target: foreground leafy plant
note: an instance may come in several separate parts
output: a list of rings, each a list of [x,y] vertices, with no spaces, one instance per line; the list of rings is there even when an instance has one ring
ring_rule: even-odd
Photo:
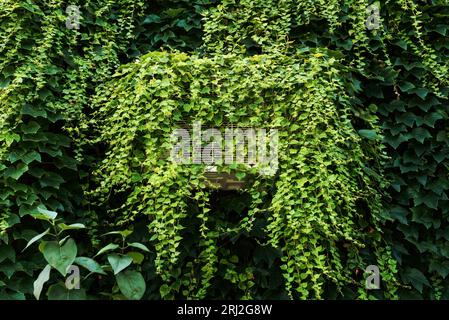
[[[133,232],[129,230],[108,232],[106,235],[122,235],[122,246],[112,243],[110,243],[99,251],[96,256],[101,256],[108,251],[107,260],[110,266],[101,266],[96,261],[91,258],[85,257],[77,257],[77,246],[73,238],[63,235],[66,231],[84,229],[84,224],[76,223],[67,225],[57,218],[57,213],[38,207],[38,213],[33,215],[34,218],[47,222],[50,226],[48,229],[32,238],[27,244],[24,250],[31,246],[35,243],[39,243],[39,250],[48,264],[43,269],[34,283],[34,297],[39,300],[44,285],[50,278],[51,269],[57,270],[62,277],[66,277],[73,266],[73,264],[81,266],[90,272],[84,279],[95,273],[103,275],[107,275],[106,271],[112,271],[118,287],[114,287],[112,297],[115,299],[123,298],[115,294],[118,288],[125,298],[135,300],[141,299],[145,291],[146,286],[143,277],[140,272],[133,270],[126,270],[132,263],[139,265],[144,261],[144,255],[138,252],[126,250],[134,248],[149,253],[149,249],[143,244],[137,242],[127,243],[126,238]],[[48,289],[48,297],[51,299],[86,299],[85,291],[79,288],[81,279],[76,278],[71,286],[67,281],[54,284]],[[54,241],[45,241],[44,238],[53,237]]]
[[[145,252],[149,252],[149,250],[144,244],[137,242],[127,242],[126,240],[128,236],[132,234],[132,230],[126,230],[122,231],[114,231],[106,233],[105,235],[121,235],[121,245],[110,243],[98,251],[96,256],[100,256],[108,252],[107,260],[116,280],[117,286],[113,288],[112,298],[117,299],[123,298],[116,294],[119,289],[123,296],[128,299],[135,300],[141,299],[145,292],[146,288],[145,280],[140,272],[136,270],[125,270],[132,264],[141,265],[145,257],[142,253],[129,250],[137,249]]]
[[[48,264],[43,269],[34,283],[34,289],[33,293],[36,299],[39,299],[44,285],[50,278],[51,269],[57,270],[62,277],[66,277],[72,265],[77,258],[77,246],[74,240],[69,236],[62,237],[65,232],[71,230],[77,230],[85,228],[84,224],[77,223],[68,225],[62,222],[62,219],[57,219],[57,213],[40,207],[37,208],[38,213],[32,215],[35,219],[42,220],[50,225],[48,229],[34,237],[29,241],[24,249],[25,250],[35,243],[39,243],[39,249]],[[50,286],[48,293],[49,297],[60,297],[65,292],[73,298],[85,298],[85,294],[83,290],[77,292],[77,294],[71,294],[66,287],[62,288],[60,283]],[[97,268],[95,261],[85,260],[89,258],[81,258],[85,267],[89,265],[84,262],[89,262],[92,267]],[[51,237],[55,240],[47,241],[43,239]],[[96,272],[100,272],[99,268]],[[55,291],[59,292],[55,295]]]

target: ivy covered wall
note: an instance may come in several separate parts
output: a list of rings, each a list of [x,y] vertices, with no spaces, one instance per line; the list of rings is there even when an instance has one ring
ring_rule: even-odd
[[[0,286],[0,298],[99,299],[220,298],[329,299],[406,298],[449,299],[448,172],[449,166],[448,113],[448,2],[400,0],[379,2],[360,0],[302,1],[296,0],[111,1],[36,1],[2,0],[0,15]],[[221,168],[249,181],[242,191],[222,192],[208,188],[203,166],[178,166],[163,159],[170,146],[168,137],[178,122],[198,120],[216,128],[225,123],[280,129],[279,172],[275,177],[265,177],[239,166]],[[365,290],[366,266],[377,265],[381,272],[381,290]],[[70,264],[82,267],[80,289],[70,290],[63,284]],[[66,27],[68,5],[80,5],[80,28]],[[63,252],[64,260],[55,256],[55,251]]]

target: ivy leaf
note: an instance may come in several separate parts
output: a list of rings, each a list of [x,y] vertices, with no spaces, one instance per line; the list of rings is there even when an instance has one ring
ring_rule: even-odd
[[[160,291],[161,298],[163,298],[167,296],[169,294],[170,290],[169,286],[166,284],[164,284],[160,287],[159,291]]]
[[[28,171],[28,166],[24,163],[20,163],[15,167],[11,167],[6,170],[4,176],[6,177],[10,177],[13,179],[18,180],[24,173]]]
[[[379,138],[375,130],[371,130],[363,129],[364,130],[359,130],[358,133],[362,136],[370,140],[378,140]]]
[[[153,14],[149,14],[151,15],[146,16],[143,22],[143,24],[159,23],[161,21],[160,16]]]
[[[35,121],[30,121],[30,122],[26,124],[22,124],[20,127],[22,132],[28,134],[33,134],[37,133],[40,128],[40,125]]]
[[[401,143],[408,141],[410,139],[410,135],[408,134],[399,134],[401,135],[393,136],[386,136],[383,140],[395,149],[397,149]]]
[[[397,220],[401,223],[404,224],[408,224],[407,218],[408,212],[405,208],[398,206],[396,206],[390,210],[390,213],[391,217]]]
[[[46,118],[47,116],[47,112],[42,108],[36,106],[26,105],[25,105],[22,110],[21,113],[24,115],[29,115],[35,117],[35,118],[40,117]]]
[[[408,92],[415,88],[415,85],[412,83],[405,81],[399,85],[399,88],[404,92]]]
[[[432,272],[437,272],[441,277],[446,278],[449,274],[449,261],[439,262],[435,261],[431,261],[430,265],[429,266],[429,271]]]
[[[406,112],[401,114],[400,115],[395,117],[396,121],[400,123],[403,123],[410,127],[412,127],[415,122],[417,118],[418,117],[414,114],[410,112]]]
[[[1,133],[3,134],[2,138],[4,142],[5,141],[7,146],[12,146],[10,145],[14,142],[20,142],[21,140],[21,136],[17,134],[13,133]]]
[[[34,151],[32,151],[28,153],[23,157],[23,163],[24,161],[27,165],[34,161],[41,162],[41,156],[38,152]]]
[[[407,50],[407,42],[401,39],[396,41],[392,44],[394,44],[400,47],[404,50]]]
[[[449,26],[447,25],[441,24],[436,25],[433,29],[430,30],[437,32],[443,36],[446,36],[446,33],[449,28]]]
[[[421,143],[423,143],[425,139],[430,138],[432,138],[432,136],[429,132],[429,131],[423,128],[419,127],[420,128],[415,128],[412,132],[413,137],[418,141]]]
[[[423,100],[425,100],[426,97],[429,92],[427,89],[423,88],[417,88],[419,89],[415,89],[412,91],[411,92],[415,93]]]
[[[409,283],[411,283],[421,294],[422,292],[424,284],[426,286],[430,286],[430,285],[427,279],[423,273],[419,270],[415,268],[407,268],[403,273],[403,278],[404,282]]]
[[[238,172],[237,171],[236,176],[239,181],[241,181],[245,178],[246,174],[245,172]]]
[[[46,70],[44,70],[46,74],[50,75],[54,75],[61,71],[61,69],[56,66],[52,65],[53,66],[50,66],[46,68],[44,69]]]
[[[438,210],[438,203],[440,199],[440,196],[431,192],[430,192],[426,194],[424,198],[424,202],[428,207],[436,210],[437,208]]]
[[[0,89],[2,89],[7,88],[11,81],[12,80],[8,78],[6,79],[2,79],[0,76]]]
[[[16,255],[14,250],[10,245],[4,244],[5,245],[0,245],[0,263],[7,259],[14,263],[16,259]]]
[[[47,187],[52,187],[56,189],[59,189],[60,185],[66,181],[58,174],[51,172],[46,171],[44,175],[39,181],[40,185],[44,188]]]
[[[38,14],[42,14],[42,12],[38,5],[37,5],[30,1],[26,1],[21,3],[21,7],[37,15]]]
[[[424,121],[425,124],[433,128],[434,128],[435,124],[435,122],[441,119],[444,119],[443,115],[439,112],[433,112],[425,116]]]

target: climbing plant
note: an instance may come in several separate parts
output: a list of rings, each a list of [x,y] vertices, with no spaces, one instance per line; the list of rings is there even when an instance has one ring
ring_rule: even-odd
[[[0,0],[0,28],[0,274],[0,299],[33,298],[33,283],[47,263],[35,245],[22,252],[27,243],[46,229],[45,221],[33,218],[42,207],[55,212],[66,226],[80,221],[87,227],[74,235],[79,254],[87,259],[110,245],[124,254],[129,248],[107,232],[129,233],[129,243],[143,243],[147,249],[132,258],[143,276],[122,269],[134,278],[139,296],[146,299],[199,298],[276,298],[400,298],[449,299],[448,228],[448,37],[449,2],[445,0],[330,0],[210,0],[98,1]],[[258,171],[234,164],[219,166],[221,174],[234,174],[245,182],[244,190],[225,192],[211,188],[203,165],[181,165],[169,162],[170,134],[182,123],[192,124],[196,119],[206,127],[241,126],[279,130],[279,169],[275,176],[261,176]],[[97,274],[82,281],[87,298],[124,298],[115,278]],[[365,290],[364,271],[367,265],[377,265],[381,272],[381,290]],[[66,290],[51,277],[40,297],[52,298]],[[79,28],[67,28],[68,6],[79,6]]]
[[[345,69],[331,52],[316,51],[291,56],[281,54],[261,55],[248,58],[232,55],[204,58],[178,53],[151,53],[142,57],[140,62],[121,67],[112,81],[98,92],[96,110],[92,122],[99,127],[98,143],[106,143],[106,157],[99,165],[95,175],[98,187],[93,193],[102,207],[107,206],[112,198],[118,199],[110,209],[110,215],[121,225],[128,225],[141,215],[147,216],[150,235],[156,251],[155,266],[164,283],[164,295],[176,296],[184,291],[184,282],[177,278],[177,267],[183,275],[186,262],[181,261],[183,219],[197,219],[201,221],[198,233],[202,250],[197,257],[198,290],[187,297],[206,297],[208,288],[215,275],[216,262],[221,256],[217,241],[226,234],[251,230],[257,219],[266,219],[267,245],[279,249],[281,254],[280,268],[285,279],[285,290],[290,297],[322,298],[327,281],[333,283],[341,291],[343,286],[354,285],[351,274],[356,267],[363,271],[369,263],[360,253],[361,249],[373,251],[373,259],[386,266],[384,278],[387,284],[386,296],[394,296],[395,264],[379,236],[378,216],[381,205],[379,191],[385,184],[378,171],[379,167],[367,165],[376,161],[371,151],[379,148],[375,126],[370,122],[361,133],[373,140],[367,153],[362,148],[362,139],[351,124],[350,96],[354,84],[343,80]],[[247,188],[251,200],[250,209],[239,225],[231,229],[216,223],[209,199],[210,191],[204,177],[204,166],[183,166],[170,161],[170,135],[178,121],[192,122],[198,120],[211,127],[230,122],[244,127],[277,127],[280,132],[279,161],[279,174],[271,179],[249,172],[254,178],[253,184]],[[188,198],[197,200],[198,212],[196,217],[190,213]],[[362,280],[359,292],[362,298],[366,294]],[[343,245],[346,258],[335,248]],[[245,292],[245,297],[252,297],[250,290]]]

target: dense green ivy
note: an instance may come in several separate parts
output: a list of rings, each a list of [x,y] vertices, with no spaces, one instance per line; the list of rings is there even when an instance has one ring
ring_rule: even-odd
[[[449,143],[448,136],[449,120],[447,60],[449,50],[447,18],[449,14],[449,7],[447,2],[438,5],[427,5],[419,9],[420,28],[394,40],[395,45],[392,50],[394,54],[393,67],[397,74],[393,85],[397,92],[394,95],[383,90],[371,94],[372,99],[379,105],[379,111],[382,116],[385,135],[385,143],[392,158],[388,166],[392,182],[390,193],[392,199],[388,208],[388,217],[393,223],[385,225],[393,245],[396,259],[401,263],[401,279],[412,288],[402,290],[403,297],[418,298],[449,299],[448,277],[449,272],[448,255],[449,244],[447,235],[449,212]],[[432,52],[429,61],[422,59],[422,52]],[[407,23],[404,18],[397,15],[398,23]],[[419,48],[422,40],[425,44],[425,50]]]
[[[69,222],[86,215],[83,206],[87,202],[83,198],[82,184],[87,172],[82,169],[83,156],[71,141],[74,137],[83,140],[78,122],[89,114],[84,112],[89,102],[89,95],[95,90],[96,84],[108,78],[114,68],[120,63],[119,56],[125,55],[134,26],[134,13],[141,8],[142,4],[131,2],[121,4],[91,1],[86,2],[83,10],[83,33],[65,28],[65,9],[68,4],[63,2],[2,1],[1,24],[1,82],[2,116],[0,124],[1,182],[1,221],[2,253],[11,253],[1,258],[3,274],[1,294],[3,298],[12,297],[17,298],[32,293],[34,272],[42,266],[35,254],[20,254],[25,242],[41,231],[39,223],[33,223],[29,216],[40,205],[65,213]],[[84,244],[89,247],[89,241]]]
[[[222,254],[217,245],[222,233],[249,231],[259,217],[267,221],[268,244],[280,249],[287,293],[292,297],[322,298],[326,282],[334,282],[338,289],[352,284],[351,273],[354,268],[365,269],[368,264],[358,253],[362,248],[375,250],[380,264],[386,265],[384,280],[387,286],[393,288],[395,264],[380,244],[377,224],[380,207],[379,189],[383,182],[375,168],[366,165],[374,160],[363,152],[361,139],[351,124],[350,96],[353,84],[341,81],[345,78],[337,59],[324,52],[319,51],[298,56],[260,55],[248,58],[232,55],[219,55],[209,59],[183,54],[151,53],[142,57],[140,62],[120,67],[115,80],[98,92],[93,123],[99,125],[99,142],[106,143],[106,157],[99,165],[94,175],[98,188],[94,193],[102,207],[107,207],[111,198],[124,199],[109,211],[111,216],[119,216],[118,223],[128,225],[141,215],[148,215],[150,234],[156,250],[156,271],[165,283],[165,294],[183,292],[185,283],[176,277],[182,239],[183,219],[191,217],[187,198],[198,200],[201,239],[198,260],[206,264],[197,271],[201,279],[195,297],[205,297],[218,260]],[[256,174],[254,168],[248,172],[255,180],[246,190],[251,197],[250,209],[236,230],[228,230],[214,221],[216,213],[210,209],[209,192],[203,174],[204,168],[182,166],[165,159],[171,147],[170,135],[178,121],[191,122],[204,121],[204,126],[219,126],[223,123],[232,123],[245,127],[276,127],[280,131],[279,174],[276,178],[268,179]],[[342,259],[336,248],[339,244],[345,246],[348,259]],[[183,261],[180,266],[181,275],[186,272]],[[362,281],[360,295],[366,292]],[[369,236],[363,228],[373,229]],[[359,210],[364,203],[365,213]],[[252,297],[249,290],[244,297]]]
[[[65,295],[74,298],[269,298],[449,298],[448,204],[449,176],[448,96],[449,4],[446,0],[387,0],[379,3],[366,0],[242,0],[98,1],[0,0],[0,276],[0,298],[21,299],[33,297],[33,281],[46,275],[46,248],[56,247],[49,234],[43,235],[42,245],[24,249],[28,241],[46,229],[47,220],[34,219],[39,212],[57,211],[66,224],[82,221],[86,229],[68,231],[76,242],[78,257],[74,262],[94,273],[83,281],[83,295],[75,292]],[[234,166],[220,170],[238,172],[249,184],[240,192],[221,192],[208,187],[202,166],[177,166],[166,161],[169,134],[180,120],[189,123],[196,119],[216,128],[227,121],[240,126],[275,127],[280,131],[280,172],[274,177],[260,177],[257,172]],[[378,265],[382,274],[382,291],[365,291],[363,270],[370,264]],[[65,291],[62,274],[53,275],[43,297],[56,300]],[[67,5],[80,5],[80,30],[65,28]],[[372,3],[380,9],[377,28],[366,29]],[[134,264],[116,277],[104,272],[117,271],[117,255]],[[123,285],[125,276],[138,284],[136,297]],[[150,249],[137,254],[124,244],[143,243]],[[103,267],[88,259],[110,243],[108,259],[102,253],[95,257]],[[104,232],[121,230],[123,242]]]

